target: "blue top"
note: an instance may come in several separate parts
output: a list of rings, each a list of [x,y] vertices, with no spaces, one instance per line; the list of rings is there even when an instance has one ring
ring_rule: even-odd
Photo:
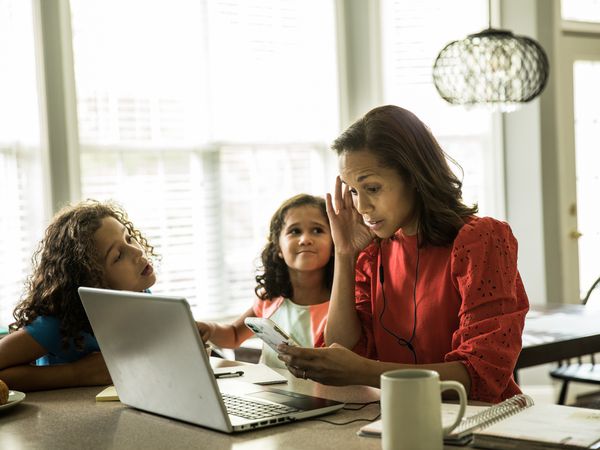
[[[77,350],[72,337],[69,341],[69,346],[67,350],[63,349],[62,344],[62,337],[60,331],[60,320],[52,316],[39,316],[32,323],[24,327],[28,334],[34,338],[40,345],[46,349],[48,353],[37,360],[36,365],[40,366],[74,362],[92,352],[100,351],[96,338],[87,332],[82,333],[83,339],[83,351]]]

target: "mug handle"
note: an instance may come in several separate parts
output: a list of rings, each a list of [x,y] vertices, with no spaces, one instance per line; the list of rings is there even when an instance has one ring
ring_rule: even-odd
[[[446,436],[453,430],[457,427],[463,418],[465,412],[467,400],[466,392],[463,385],[456,381],[440,381],[440,388],[441,392],[449,389],[454,390],[458,393],[460,401],[460,408],[458,412],[457,416],[453,424],[443,427],[442,431],[444,436]]]

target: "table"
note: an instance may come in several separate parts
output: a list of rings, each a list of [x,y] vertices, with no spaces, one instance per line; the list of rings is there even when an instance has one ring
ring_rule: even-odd
[[[117,402],[95,402],[95,396],[102,387],[66,389],[28,393],[25,402],[0,413],[0,448],[13,450],[36,449],[174,449],[203,448],[219,450],[322,449],[341,448],[345,450],[382,448],[380,439],[357,437],[356,432],[366,421],[339,426],[315,420],[309,420],[232,435],[225,434],[132,409]],[[576,305],[533,307],[526,320],[523,349],[516,368],[522,368],[554,361],[558,359],[590,353],[600,349],[600,310]],[[363,403],[379,399],[379,389],[363,386],[333,387],[295,378],[283,369],[282,374],[290,381],[281,388],[341,401]],[[321,418],[338,423],[360,418],[374,419],[379,413],[379,405],[372,404],[359,411],[342,411]]]
[[[232,435],[225,434],[129,408],[119,402],[95,402],[95,395],[103,389],[99,387],[88,387],[36,392],[28,393],[24,402],[0,414],[0,448],[13,450],[30,449],[167,449],[188,449],[192,448],[249,450],[339,448],[342,442],[345,450],[358,449],[379,449],[381,444],[379,439],[358,437],[355,432],[367,422],[359,422],[338,426],[315,420],[308,420]],[[289,380],[288,385],[277,385],[282,389],[290,389],[304,393],[343,401],[364,403],[379,400],[379,389],[362,386],[336,387],[325,386],[308,380],[295,379],[288,371],[280,370]],[[339,423],[358,418],[374,419],[379,413],[379,404],[371,404],[359,411],[341,411],[321,418]]]
[[[119,402],[95,402],[95,396],[103,387],[86,387],[27,393],[26,400],[12,408],[0,413],[0,449],[27,450],[33,449],[58,450],[104,449],[108,450],[133,449],[203,449],[220,450],[331,449],[358,450],[381,449],[381,440],[377,438],[358,437],[356,433],[366,421],[337,426],[314,419],[307,420],[230,435],[129,408]],[[287,371],[279,370],[288,380],[288,385],[277,385],[282,389],[287,389],[340,401],[362,403],[379,400],[379,389],[363,386],[331,387],[308,380],[296,379]],[[319,417],[329,421],[340,423],[359,418],[375,419],[380,411],[379,404],[370,404],[359,410],[345,410]],[[454,445],[443,448],[457,450]]]
[[[542,364],[551,363],[563,359],[586,355],[600,351],[600,308],[580,305],[534,305],[526,316],[523,338],[523,348],[516,364],[515,370]]]

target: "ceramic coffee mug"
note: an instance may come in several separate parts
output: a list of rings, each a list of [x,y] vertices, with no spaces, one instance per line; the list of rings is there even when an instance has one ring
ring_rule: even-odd
[[[460,422],[464,415],[467,399],[466,393],[463,385],[455,381],[440,381],[438,373],[430,370],[416,369],[386,371],[381,377],[382,446],[384,450],[443,450],[443,436],[451,432]],[[441,392],[452,388],[458,393],[460,400],[460,408],[456,419],[452,425],[442,428],[441,413]]]

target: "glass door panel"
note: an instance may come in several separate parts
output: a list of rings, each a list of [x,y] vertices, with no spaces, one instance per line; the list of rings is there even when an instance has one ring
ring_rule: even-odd
[[[600,266],[598,260],[600,253],[600,204],[598,200],[600,193],[600,101],[600,86],[597,82],[600,78],[600,61],[577,60],[574,64],[573,76],[574,88],[574,115],[576,166],[577,214],[578,231],[582,234],[578,241],[580,298],[583,298],[592,284],[600,275]],[[600,289],[596,289],[589,301],[600,301]]]

